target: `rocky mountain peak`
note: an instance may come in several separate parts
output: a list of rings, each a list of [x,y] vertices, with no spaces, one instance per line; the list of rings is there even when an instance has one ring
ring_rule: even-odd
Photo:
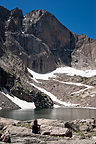
[[[26,18],[32,18],[30,19],[34,21],[35,18],[35,21],[41,18],[44,14],[48,13],[50,13],[44,10],[40,9],[41,10],[33,10],[25,15]]]
[[[16,8],[14,9],[10,12],[10,16],[7,22],[6,23],[6,29],[7,31],[16,32],[20,31],[22,29],[22,25],[23,15],[22,10],[18,9],[20,8]]]
[[[0,7],[1,12],[0,19],[1,19],[0,23],[0,35],[2,39],[5,43],[6,48],[16,55],[23,61],[26,66],[35,71],[43,73],[53,70],[57,67],[63,65],[77,67],[85,68],[90,67],[94,68],[95,64],[95,53],[96,41],[90,38],[85,35],[78,35],[73,33],[69,30],[62,24],[60,23],[54,15],[46,11],[41,9],[39,10],[33,10],[29,13],[28,13],[23,17],[22,9],[16,8],[10,11],[2,7]],[[2,19],[5,15],[5,20]]]
[[[0,6],[0,19],[3,21],[7,20],[10,14],[10,11],[2,6]]]
[[[17,18],[23,18],[23,14],[22,9],[21,11],[18,7],[12,10],[10,15],[12,16],[10,17]]]
[[[61,64],[63,61],[64,65],[70,65],[71,50],[74,49],[74,37],[73,33],[69,30],[63,25],[59,22],[55,16],[44,10],[37,10],[35,11],[31,11],[30,13],[26,14],[24,19],[23,20],[23,30],[25,34],[33,34],[34,36],[39,38],[44,43],[49,47],[51,54],[52,55],[56,55],[55,56],[55,62]]]

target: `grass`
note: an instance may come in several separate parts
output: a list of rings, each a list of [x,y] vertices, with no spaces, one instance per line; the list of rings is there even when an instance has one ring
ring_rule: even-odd
[[[85,81],[89,80],[88,79],[87,77],[82,77],[82,82]]]
[[[15,125],[19,127],[24,127],[30,129],[33,127],[29,124],[31,123],[22,123]]]

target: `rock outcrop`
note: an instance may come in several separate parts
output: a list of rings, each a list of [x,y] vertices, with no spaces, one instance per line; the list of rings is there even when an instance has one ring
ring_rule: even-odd
[[[44,108],[42,109],[47,108],[52,108],[54,104],[50,97],[46,96],[48,95],[43,94],[40,92],[36,93],[36,96],[34,98],[34,103],[37,109],[38,107],[39,109],[42,108],[40,109]]]

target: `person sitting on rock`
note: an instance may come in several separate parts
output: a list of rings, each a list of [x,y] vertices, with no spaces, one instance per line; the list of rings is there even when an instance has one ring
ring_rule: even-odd
[[[1,140],[4,142],[9,143],[11,143],[11,137],[9,131],[10,130],[6,130],[4,134],[1,136]]]
[[[37,121],[38,120],[34,120],[34,123],[32,127],[32,132],[36,134],[40,134],[40,126]]]

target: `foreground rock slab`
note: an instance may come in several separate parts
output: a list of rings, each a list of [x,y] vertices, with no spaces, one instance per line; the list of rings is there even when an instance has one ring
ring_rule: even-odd
[[[95,119],[80,120],[76,120],[68,123],[71,123],[71,126],[78,126],[80,130],[76,131],[75,131],[71,129],[65,128],[65,124],[66,122],[62,120],[54,120],[42,119],[38,119],[38,122],[41,126],[41,134],[33,134],[31,129],[33,122],[33,120],[27,121],[20,121],[9,119],[4,118],[0,118],[0,131],[1,129],[3,133],[5,130],[9,130],[11,134],[11,143],[14,144],[39,144],[37,143],[44,144],[80,144],[95,144],[96,140],[96,135]],[[73,132],[72,133],[72,137],[67,137],[66,134],[69,131]],[[0,144],[4,144],[4,142],[0,141]]]

